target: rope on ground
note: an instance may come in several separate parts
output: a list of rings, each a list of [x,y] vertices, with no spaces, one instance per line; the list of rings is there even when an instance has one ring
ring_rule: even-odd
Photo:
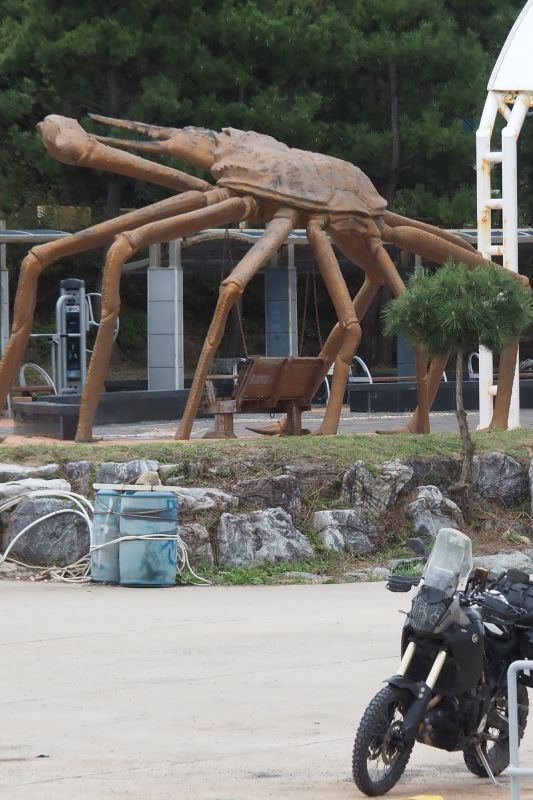
[[[93,525],[89,512],[94,515],[94,507],[84,496],[68,491],[40,489],[24,491],[0,503],[0,514],[17,504],[24,499],[49,497],[68,500],[74,503],[77,508],[55,510],[38,518],[27,525],[12,539],[5,551],[0,557],[0,565],[6,561],[36,572],[35,580],[53,580],[68,583],[84,584],[91,582],[91,553],[102,548],[125,541],[176,540],[178,549],[177,572],[180,576],[185,570],[197,580],[197,585],[210,584],[210,581],[199,576],[190,565],[187,546],[177,532],[169,536],[162,534],[151,534],[144,536],[123,536],[98,545],[93,544]],[[63,514],[74,514],[83,518],[88,527],[90,546],[90,552],[71,564],[60,566],[42,566],[30,565],[9,557],[9,553],[22,536],[44,521]]]

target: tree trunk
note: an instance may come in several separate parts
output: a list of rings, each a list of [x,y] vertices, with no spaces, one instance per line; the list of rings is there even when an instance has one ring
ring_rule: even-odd
[[[107,192],[104,210],[104,215],[105,219],[110,219],[119,215],[121,205],[122,191],[122,180],[119,175],[109,174],[107,178]],[[109,67],[106,72],[107,90],[107,113],[112,117],[117,117],[119,114],[119,104],[120,90],[118,77],[118,73],[113,67]]]
[[[390,119],[392,143],[392,149],[389,175],[386,192],[386,198],[389,204],[393,201],[396,191],[399,173],[400,159],[400,134],[399,111],[399,89],[397,69],[395,60],[392,57],[389,62],[390,111]]]
[[[463,503],[462,509],[466,519],[469,518],[471,510],[471,497],[473,470],[473,459],[475,450],[475,446],[471,436],[466,413],[464,408],[463,391],[463,352],[459,350],[456,357],[456,411],[462,446],[461,450],[462,460],[460,480],[458,486],[454,487],[458,494],[462,497]]]
[[[423,346],[415,347],[416,372],[418,420],[417,433],[430,433],[428,393],[427,374],[427,349]]]

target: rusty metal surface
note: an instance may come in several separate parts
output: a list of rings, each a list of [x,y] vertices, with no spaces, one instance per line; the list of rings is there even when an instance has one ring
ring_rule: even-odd
[[[145,141],[89,135],[75,120],[51,114],[38,127],[49,155],[66,164],[104,170],[165,187],[179,195],[58,240],[34,247],[22,262],[14,310],[12,333],[0,366],[0,403],[4,403],[27,344],[36,303],[38,279],[43,269],[59,258],[91,250],[115,240],[107,252],[102,289],[102,321],[95,344],[83,396],[77,441],[91,441],[95,413],[107,371],[115,322],[120,306],[119,283],[125,260],[145,246],[199,233],[205,229],[244,221],[265,226],[265,232],[222,283],[218,303],[199,358],[188,402],[176,438],[188,439],[202,399],[211,364],[223,335],[228,315],[250,281],[286,241],[295,228],[304,227],[339,320],[320,352],[321,367],[316,369],[308,387],[310,397],[334,363],[331,398],[318,433],[333,434],[338,429],[347,370],[360,341],[360,323],[381,285],[386,284],[395,297],[406,289],[384,245],[390,242],[440,264],[451,257],[476,268],[487,261],[460,237],[387,211],[384,202],[366,175],[350,163],[323,155],[294,149],[261,134],[228,128],[219,133],[201,128],[176,129],[96,116],[97,121],[148,137]],[[419,354],[418,407],[406,429],[421,432],[429,430],[428,412],[439,386],[444,354],[430,369],[426,383],[423,353]],[[127,152],[123,148],[175,157],[189,165],[208,170],[219,183],[218,188],[187,173]],[[352,303],[330,240],[366,275],[364,285]],[[500,368],[504,378],[499,388],[493,422],[499,427],[506,427],[511,387],[506,385],[508,370]],[[271,397],[285,388],[282,382],[272,387]],[[290,413],[281,430],[295,421]]]

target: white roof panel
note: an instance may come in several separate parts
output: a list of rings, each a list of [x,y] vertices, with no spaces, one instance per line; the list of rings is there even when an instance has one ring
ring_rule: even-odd
[[[533,91],[533,0],[528,0],[510,32],[504,45],[488,82],[488,91]]]

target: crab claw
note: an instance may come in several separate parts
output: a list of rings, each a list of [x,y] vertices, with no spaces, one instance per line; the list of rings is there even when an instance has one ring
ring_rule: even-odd
[[[135,132],[142,135],[146,135],[154,139],[165,140],[171,139],[180,129],[158,126],[140,122],[110,117],[97,114],[89,113],[88,116],[93,120],[109,126],[116,127]]]
[[[94,138],[99,142],[115,146],[132,149],[141,152],[149,152],[165,154],[170,152],[167,142],[161,141],[147,142],[149,141],[140,141],[132,139],[123,139],[98,135],[94,134]]]
[[[161,127],[139,122],[117,119],[93,114],[89,114],[93,120],[148,136],[158,141],[150,141],[97,136],[93,138],[102,143],[135,150],[142,152],[151,152],[173,156],[194,166],[209,170],[214,164],[214,155],[217,143],[215,133],[207,129],[194,127],[176,128]]]
[[[75,165],[79,163],[86,151],[89,143],[94,137],[87,133],[76,120],[58,115],[48,115],[44,120],[36,125],[48,153],[57,160],[68,165]]]

